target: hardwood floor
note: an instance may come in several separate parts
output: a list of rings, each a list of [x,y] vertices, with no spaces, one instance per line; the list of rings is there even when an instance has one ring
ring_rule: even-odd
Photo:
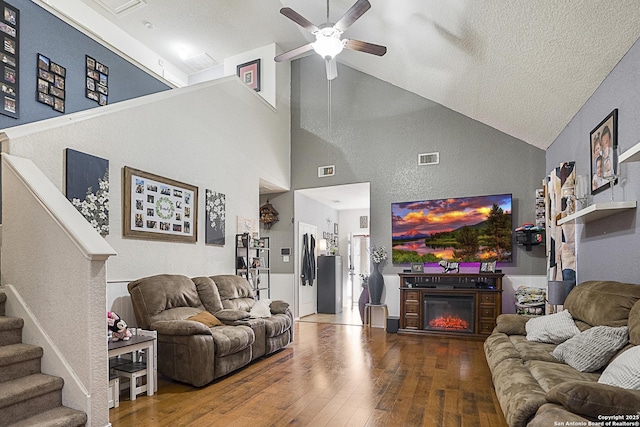
[[[153,396],[141,395],[133,402],[122,394],[119,408],[110,409],[110,421],[114,427],[178,426],[417,426],[506,427],[491,381],[490,372],[485,360],[481,341],[389,334],[378,328],[322,323],[296,322],[295,342],[280,352],[259,360],[242,369],[199,389],[159,377],[158,393]]]

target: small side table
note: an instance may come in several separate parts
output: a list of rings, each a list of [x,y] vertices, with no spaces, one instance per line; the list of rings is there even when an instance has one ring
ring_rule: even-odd
[[[364,325],[370,328],[372,327],[372,317],[371,312],[372,308],[382,308],[384,316],[383,328],[386,332],[387,327],[388,313],[388,308],[386,304],[377,304],[379,305],[367,303],[364,308]]]

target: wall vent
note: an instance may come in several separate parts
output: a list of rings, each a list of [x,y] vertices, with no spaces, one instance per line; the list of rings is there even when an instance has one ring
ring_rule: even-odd
[[[335,174],[335,165],[326,165],[328,166],[324,166],[318,167],[318,177],[323,177],[334,176]]]
[[[113,14],[117,16],[123,15],[146,5],[146,2],[143,0],[95,0],[96,4],[97,3]]]
[[[418,154],[418,164],[419,166],[430,165],[434,165],[439,164],[439,152],[434,152],[432,153],[426,153]]]

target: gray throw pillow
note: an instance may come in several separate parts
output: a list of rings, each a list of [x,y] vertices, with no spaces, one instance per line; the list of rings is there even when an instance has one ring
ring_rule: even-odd
[[[557,359],[568,364],[575,369],[582,372],[592,372],[597,370],[609,362],[609,361],[628,341],[628,326],[619,327],[596,326],[582,332],[559,345],[553,350],[552,355]]]

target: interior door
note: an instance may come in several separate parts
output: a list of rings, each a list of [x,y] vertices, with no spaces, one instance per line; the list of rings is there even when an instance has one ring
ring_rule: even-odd
[[[317,236],[317,226],[299,222],[298,234],[297,257],[298,260],[296,264],[297,270],[295,275],[298,289],[298,295],[299,317],[315,314],[317,311],[317,291],[316,280],[313,281],[313,285],[303,285],[301,278],[303,255],[303,235],[308,234],[310,243],[310,236],[314,236],[316,243],[316,248],[312,256],[317,257],[317,245],[318,241]]]

